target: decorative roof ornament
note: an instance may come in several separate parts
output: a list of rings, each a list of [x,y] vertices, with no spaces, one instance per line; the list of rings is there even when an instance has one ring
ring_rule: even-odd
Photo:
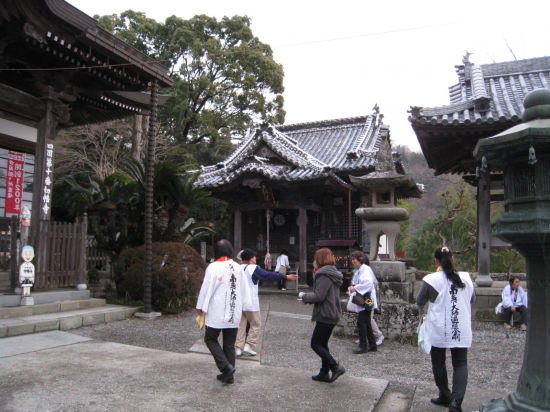
[[[472,64],[469,59],[469,56],[475,53],[471,53],[466,50],[466,54],[463,56],[462,61],[464,65],[470,65]]]
[[[350,180],[352,184],[367,193],[380,188],[394,187],[398,197],[414,197],[419,198],[422,196],[422,192],[409,174],[402,174],[397,172],[389,139],[389,129],[383,128],[380,132],[381,140],[375,163],[375,171],[366,175],[358,177],[350,175]]]

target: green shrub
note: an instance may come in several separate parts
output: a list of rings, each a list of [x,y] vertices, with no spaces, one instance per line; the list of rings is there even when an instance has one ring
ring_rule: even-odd
[[[160,242],[152,244],[152,264],[151,301],[153,310],[163,313],[179,313],[194,306],[204,275],[206,264],[198,253],[191,247],[182,243],[166,242]],[[115,280],[119,297],[124,297],[131,300],[142,301],[144,293],[144,245],[131,249],[127,249],[121,253],[114,267]],[[163,267],[161,265],[166,254],[168,256]]]
[[[100,279],[99,272],[97,268],[93,268],[87,271],[87,277],[88,285],[90,286],[94,286],[100,283]]]

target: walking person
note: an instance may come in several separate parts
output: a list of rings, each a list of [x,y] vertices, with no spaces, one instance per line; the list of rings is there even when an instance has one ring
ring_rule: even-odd
[[[514,313],[519,312],[521,316],[521,330],[526,332],[527,328],[529,310],[528,309],[528,298],[527,293],[520,285],[520,280],[518,276],[511,276],[509,280],[509,286],[504,287],[502,294],[502,308],[504,309],[505,317],[505,323],[504,325],[506,329],[511,329],[511,320]]]
[[[373,279],[375,278],[370,267],[364,264],[365,257],[363,253],[359,251],[352,252],[352,264],[358,269],[355,274],[351,286],[347,289],[351,293],[357,293],[365,297],[365,299],[373,298],[372,294],[374,289]],[[356,309],[357,315],[357,325],[359,333],[359,339],[358,346],[353,351],[354,354],[360,354],[372,351],[377,351],[377,347],[372,326],[372,316],[373,308],[366,305],[362,307],[357,305]]]
[[[248,309],[252,306],[249,285],[240,265],[232,260],[233,250],[231,243],[226,240],[219,240],[214,247],[214,255],[215,261],[207,267],[197,302],[196,311],[199,315],[205,313],[205,322],[206,328],[204,341],[211,353],[221,374],[217,375],[217,379],[225,383],[232,384],[234,381],[233,377],[235,370],[235,343],[243,309]],[[223,336],[223,349],[217,340],[221,332]]]
[[[331,250],[327,248],[323,248],[316,251],[314,257],[314,265],[318,269],[314,276],[312,293],[299,292],[300,303],[305,304],[313,304],[312,319],[316,324],[311,339],[311,347],[316,354],[322,359],[322,365],[320,371],[317,375],[312,376],[312,380],[331,383],[346,372],[346,369],[335,360],[329,351],[328,342],[335,326],[338,322],[342,315],[342,311],[339,300],[340,292],[340,287],[343,282],[343,275],[335,268],[335,258]]]
[[[258,293],[258,284],[260,280],[269,281],[276,281],[283,279],[296,280],[296,275],[289,275],[266,271],[257,265],[256,256],[256,252],[250,249],[244,249],[241,254],[242,263],[241,266],[245,275],[251,291],[251,298],[252,302],[250,310],[243,310],[243,315],[239,326],[235,345],[236,347],[236,356],[239,357],[244,353],[252,356],[256,356],[255,348],[261,329],[261,317]],[[247,321],[251,325],[247,336]]]
[[[289,253],[285,248],[280,254],[276,261],[275,271],[282,274],[286,274],[290,266],[288,257]],[[286,278],[277,280],[277,285],[279,290],[286,291]]]
[[[457,272],[454,267],[454,259],[451,251],[446,247],[435,249],[434,258],[438,271],[425,276],[421,289],[417,297],[417,306],[423,306],[429,302],[429,306],[426,321],[426,326],[432,345],[431,352],[432,368],[436,385],[439,390],[439,396],[430,400],[437,405],[448,407],[450,412],[462,412],[461,405],[464,399],[468,378],[467,353],[472,341],[471,314],[471,304],[475,298],[473,285],[468,272]],[[448,386],[448,379],[445,361],[447,347],[451,351],[453,370],[453,377],[452,392]]]
[[[374,273],[370,267],[368,258],[362,251],[354,251],[352,254],[352,264],[357,270],[355,274],[359,279],[365,273],[371,279],[373,286],[370,296],[374,303],[374,305],[370,313],[370,322],[376,346],[382,345],[384,337],[377,324],[374,318],[374,310],[378,309],[377,293],[376,293],[378,282]],[[354,343],[359,344],[361,340],[358,340]],[[353,283],[356,283],[354,279]]]

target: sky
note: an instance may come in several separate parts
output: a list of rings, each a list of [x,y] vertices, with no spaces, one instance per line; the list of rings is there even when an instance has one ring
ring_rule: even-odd
[[[405,145],[414,151],[421,151],[408,119],[409,106],[433,107],[449,104],[448,88],[458,82],[454,65],[460,65],[466,50],[472,54],[469,60],[477,65],[545,56],[549,54],[550,25],[548,19],[550,4],[547,0],[526,0],[522,1],[464,0],[460,2],[445,0],[379,0],[209,0],[187,1],[161,0],[67,0],[71,4],[89,15],[119,14],[127,10],[144,12],[150,18],[164,22],[168,16],[175,15],[185,19],[201,13],[221,20],[224,16],[245,15],[251,18],[253,34],[273,48],[275,60],[284,67],[286,124],[290,124],[368,115],[377,103],[384,118],[384,123],[389,125],[393,145]]]

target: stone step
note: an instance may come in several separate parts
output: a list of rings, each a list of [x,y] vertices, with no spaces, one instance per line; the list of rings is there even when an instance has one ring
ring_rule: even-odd
[[[35,333],[53,330],[59,330],[63,331],[96,324],[117,321],[132,317],[141,307],[133,307],[114,305],[104,305],[100,307],[82,309],[28,316],[15,317],[3,319],[0,319],[0,338],[16,336],[26,334]]]
[[[76,310],[98,308],[106,305],[106,299],[101,299],[92,298],[84,300],[72,300],[49,303],[32,305],[33,306],[17,306],[0,308],[0,319],[6,319],[18,317],[26,317],[36,315],[40,315],[59,312],[75,311]]]

